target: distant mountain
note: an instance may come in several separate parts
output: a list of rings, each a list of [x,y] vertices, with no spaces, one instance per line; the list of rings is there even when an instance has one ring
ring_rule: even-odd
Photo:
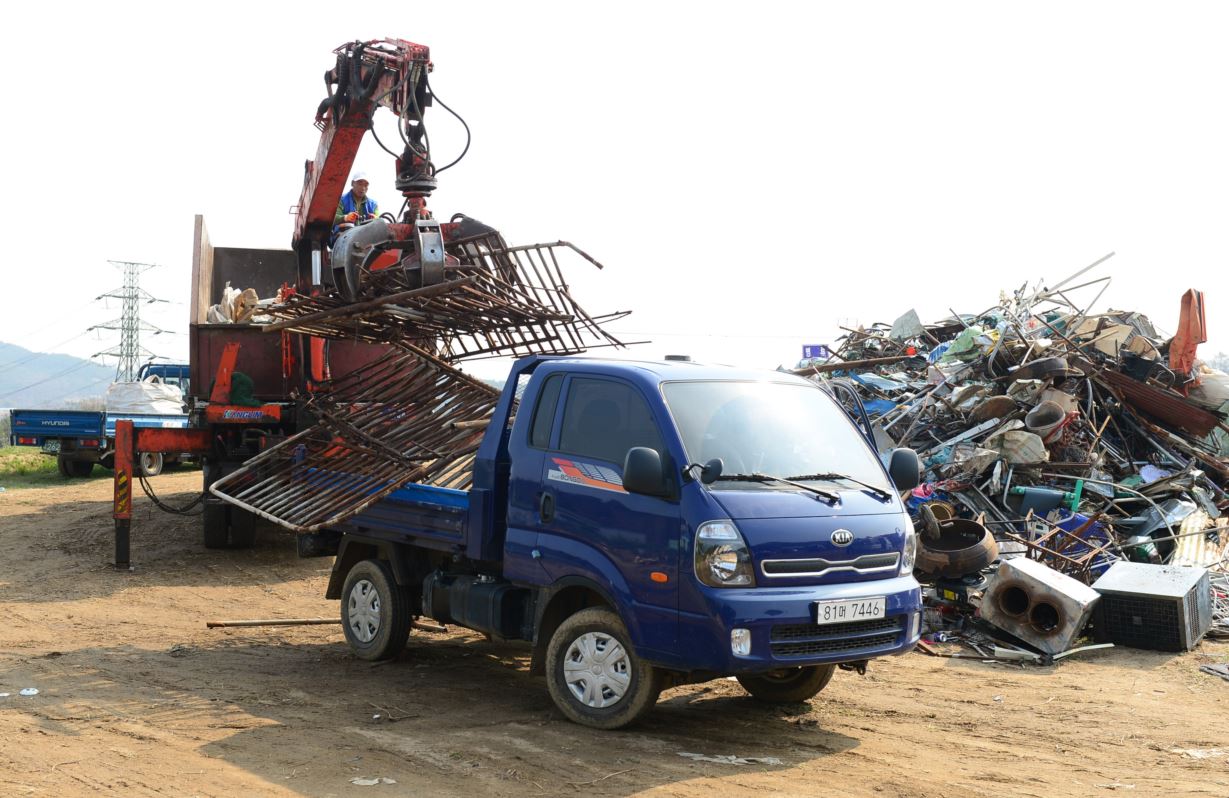
[[[55,408],[83,400],[101,398],[114,377],[115,367],[98,364],[94,361],[61,354],[37,353],[15,345],[0,342],[0,408]]]

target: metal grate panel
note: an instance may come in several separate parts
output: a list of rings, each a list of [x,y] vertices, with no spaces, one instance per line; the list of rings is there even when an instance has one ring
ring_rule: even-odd
[[[601,268],[589,255],[565,241],[508,248],[498,233],[451,243],[448,251],[458,257],[456,263],[444,267],[443,283],[414,288],[413,273],[396,267],[364,274],[369,297],[350,303],[337,290],[318,296],[295,295],[266,309],[269,315],[279,320],[266,328],[270,331],[285,329],[326,337],[380,343],[403,340],[430,347],[440,358],[450,361],[488,357],[575,353],[598,347],[620,347],[624,344],[602,329],[601,325],[627,316],[626,310],[597,316],[588,314],[571,296],[559,264],[561,252],[571,252]]]
[[[210,489],[214,495],[296,532],[309,532],[344,521],[410,481],[464,490],[471,483],[471,462],[484,433],[482,422],[492,414],[500,393],[417,348],[401,345],[373,363],[336,380],[307,402],[307,410],[321,419],[320,423],[257,455],[238,470],[215,482]]]

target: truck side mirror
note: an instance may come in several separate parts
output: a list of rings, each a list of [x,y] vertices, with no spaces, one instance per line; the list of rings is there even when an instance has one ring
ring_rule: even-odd
[[[921,467],[920,460],[916,452],[909,448],[897,448],[892,451],[888,466],[888,474],[898,491],[911,490],[921,484]]]
[[[654,449],[646,447],[633,447],[628,451],[624,464],[622,484],[627,492],[664,497],[670,493],[667,485],[661,455]]]

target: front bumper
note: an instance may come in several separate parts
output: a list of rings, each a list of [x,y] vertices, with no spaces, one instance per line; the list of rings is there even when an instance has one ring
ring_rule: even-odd
[[[909,652],[917,644],[921,605],[921,588],[911,575],[891,579],[823,586],[702,590],[709,611],[703,615],[686,613],[681,618],[681,641],[695,670],[706,670],[723,674],[752,673],[783,668],[849,662]],[[814,603],[820,601],[881,597],[885,597],[885,615],[882,619],[823,625],[815,625]],[[751,631],[751,648],[749,656],[736,656],[731,652],[730,635],[733,628],[745,628]]]

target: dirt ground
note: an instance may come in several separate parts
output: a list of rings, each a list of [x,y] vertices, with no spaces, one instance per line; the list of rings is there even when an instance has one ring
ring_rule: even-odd
[[[165,515],[140,498],[134,523],[132,573],[111,569],[110,480],[98,479],[64,486],[7,490],[0,497],[0,692],[13,694],[0,700],[0,795],[617,796],[950,796],[1229,795],[1229,684],[1197,671],[1199,664],[1229,660],[1229,645],[1208,643],[1184,656],[1120,650],[1083,654],[1046,669],[931,658],[919,653],[873,662],[866,677],[842,672],[812,704],[777,709],[757,704],[729,680],[668,691],[646,723],[620,732],[593,732],[567,722],[553,708],[542,680],[529,675],[525,649],[489,644],[476,635],[416,633],[398,661],[373,666],[349,656],[339,626],[206,630],[205,620],[277,617],[334,617],[338,606],[322,598],[331,559],[297,559],[289,538],[270,531],[249,551],[207,551],[198,543],[198,519]],[[199,471],[154,479],[158,491],[180,501],[199,488]],[[682,755],[779,759],[779,764],[697,761]],[[34,698],[17,694],[24,687],[39,688]],[[352,779],[389,779],[369,787]]]

